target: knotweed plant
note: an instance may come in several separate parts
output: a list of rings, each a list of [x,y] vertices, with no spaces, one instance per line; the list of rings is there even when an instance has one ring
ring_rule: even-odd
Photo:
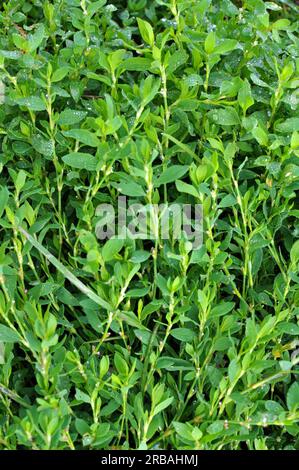
[[[251,0],[3,0],[0,7],[0,449],[197,449],[201,450],[242,449],[298,449],[299,413],[299,204],[299,11],[296,2]],[[183,224],[173,207],[189,207],[189,232]],[[119,199],[126,198],[125,214],[132,222],[123,223]],[[132,232],[143,213],[142,230]]]

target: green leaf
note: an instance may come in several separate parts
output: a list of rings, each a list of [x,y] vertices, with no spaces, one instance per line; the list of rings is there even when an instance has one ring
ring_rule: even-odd
[[[141,197],[146,195],[144,190],[141,185],[138,184],[133,181],[129,183],[124,181],[122,181],[117,185],[117,189],[123,194],[127,196],[134,197]]]
[[[230,363],[228,369],[228,373],[229,379],[231,383],[237,378],[240,372],[241,368],[241,367],[238,363],[237,359],[235,357]]]
[[[10,328],[4,325],[0,324],[0,341],[4,343],[12,343],[19,342],[20,340],[20,335]]]
[[[21,169],[18,173],[17,177],[15,181],[15,186],[18,193],[20,193],[25,184],[27,176],[25,172],[22,170]]]
[[[84,169],[88,171],[95,171],[99,162],[98,161],[95,157],[91,155],[86,153],[76,152],[72,152],[62,157],[62,160],[68,165],[74,168],[80,169]]]
[[[221,421],[215,421],[215,422],[209,425],[207,429],[207,432],[210,434],[216,434],[222,432],[224,427],[224,423]]]
[[[26,107],[32,111],[44,111],[46,108],[44,101],[40,98],[36,96],[28,96],[30,97],[22,98],[18,98],[14,100],[18,105]]]
[[[211,317],[217,317],[225,315],[231,311],[234,307],[234,302],[221,302],[211,310]]]
[[[85,434],[88,434],[90,430],[89,426],[85,420],[78,418],[76,418],[75,421],[75,428],[78,433],[82,436]]]
[[[58,120],[58,124],[63,125],[73,125],[78,123],[84,119],[86,117],[87,113],[86,111],[82,111],[76,110],[67,109],[61,112]]]
[[[240,124],[240,120],[238,115],[235,109],[229,108],[225,108],[227,109],[222,109],[214,110],[211,112],[211,116],[214,121],[218,124],[223,126],[238,125]]]
[[[276,21],[272,24],[272,30],[287,30],[291,23],[290,20],[284,18]]]
[[[154,99],[160,88],[160,83],[161,85],[160,79],[155,79],[154,81],[152,75],[149,75],[144,81],[140,91],[142,99],[142,104],[144,107]]]
[[[237,201],[234,195],[230,194],[228,195],[227,195],[222,199],[218,205],[218,207],[222,208],[231,207],[237,204]]]
[[[246,78],[239,90],[238,95],[238,101],[245,115],[247,111],[249,107],[250,107],[254,104],[254,100],[251,93],[251,88],[250,84]]]
[[[206,37],[204,45],[205,51],[208,55],[212,54],[215,48],[216,44],[216,36],[215,32],[211,31]]]
[[[155,186],[158,187],[162,184],[165,184],[170,183],[177,180],[183,176],[185,175],[189,168],[188,166],[174,165],[164,170],[160,177],[156,180]]]
[[[1,340],[0,342],[0,365],[3,365],[5,362],[5,345]]]
[[[112,260],[117,253],[121,250],[124,244],[124,240],[116,238],[111,238],[111,239],[107,241],[102,249],[102,255],[105,262],[108,261]]]
[[[215,351],[224,351],[228,350],[231,344],[231,342],[229,338],[227,337],[220,337],[215,341],[214,348]]]
[[[53,156],[55,149],[53,140],[47,139],[43,137],[43,136],[39,134],[36,134],[32,136],[31,143],[34,149],[39,153],[49,158]]]
[[[88,5],[87,12],[91,17],[96,13],[102,13],[102,8],[107,2],[107,0],[98,0]]]
[[[213,148],[218,150],[222,153],[224,153],[224,148],[223,144],[220,140],[212,138],[208,138],[208,140],[210,144],[212,147]]]
[[[91,401],[89,395],[88,395],[82,391],[78,389],[76,389],[75,397],[76,399],[77,400],[81,402],[90,404]]]
[[[224,39],[214,48],[213,53],[216,54],[222,55],[223,54],[230,52],[235,49],[238,43],[238,41],[233,39]]]
[[[294,149],[298,149],[299,147],[299,132],[295,131],[296,132],[293,132],[291,139],[291,147],[294,151]]]
[[[35,33],[31,35],[29,35],[28,40],[28,52],[32,52],[38,48],[41,44],[45,36],[45,29],[43,24],[39,25]]]
[[[29,47],[28,42],[27,40],[20,35],[15,33],[12,34],[12,39],[14,44],[17,48],[27,52]]]
[[[137,18],[138,26],[142,37],[144,41],[152,47],[153,47],[154,43],[154,34],[152,26],[147,21],[140,19],[142,18]]]
[[[59,68],[55,71],[54,72],[51,78],[51,82],[53,83],[61,81],[64,77],[65,78],[69,71],[69,67],[67,66]]]
[[[125,50],[121,49],[119,49],[112,52],[108,55],[108,61],[112,70],[114,71],[119,67],[122,62],[125,55]]]
[[[100,142],[96,135],[88,130],[84,129],[73,129],[66,131],[62,132],[62,133],[65,137],[69,137],[79,141],[80,142],[86,145],[86,146],[97,147],[99,146]]]
[[[128,375],[129,371],[128,366],[126,362],[122,356],[118,353],[117,352],[114,356],[114,363],[118,373],[122,375]]]
[[[194,338],[195,340],[196,334],[191,329],[185,328],[174,328],[176,329],[172,329],[171,334],[174,338],[184,342],[192,342]]]
[[[286,133],[291,133],[299,130],[299,117],[292,117],[294,118],[289,118],[285,120],[285,121],[278,124],[275,124],[275,129],[277,132]]]
[[[124,70],[131,71],[137,71],[144,72],[149,70],[151,66],[152,60],[147,58],[139,57],[135,57],[124,60],[122,63],[122,66]]]
[[[9,198],[9,192],[6,186],[2,186],[0,190],[0,217],[1,217],[6,206]]]
[[[257,140],[259,144],[263,146],[267,146],[268,144],[268,135],[266,131],[260,127],[255,127],[252,131],[252,133],[253,137]]]
[[[173,402],[174,398],[172,397],[166,399],[160,403],[155,407],[153,412],[153,416],[155,416],[160,413],[169,406]]]
[[[167,73],[172,73],[176,71],[179,67],[186,63],[188,59],[188,55],[184,49],[176,51],[169,57],[169,59],[167,65]]]
[[[109,370],[110,361],[109,360],[109,356],[103,356],[101,360],[100,361],[100,378],[102,378],[106,375]]]
[[[193,442],[195,440],[192,434],[192,427],[190,424],[177,422],[173,422],[173,425],[177,434],[184,440],[192,441]]]
[[[195,187],[180,180],[179,180],[175,183],[178,191],[184,193],[194,196],[195,198],[199,198],[199,194]]]
[[[151,256],[150,252],[149,252],[142,250],[135,250],[130,260],[134,263],[140,263],[144,262]]]
[[[290,387],[287,393],[287,405],[289,410],[292,411],[298,408],[299,406],[299,383],[295,382],[290,386]]]
[[[128,290],[126,294],[126,297],[131,298],[139,298],[143,297],[148,294],[149,290],[150,290],[149,287],[143,287],[145,288],[140,288],[132,289]]]
[[[291,249],[290,256],[291,261],[295,266],[299,261],[299,240],[297,240],[293,245]]]
[[[281,322],[277,327],[278,330],[282,333],[288,334],[291,335],[299,336],[299,326],[293,323]]]

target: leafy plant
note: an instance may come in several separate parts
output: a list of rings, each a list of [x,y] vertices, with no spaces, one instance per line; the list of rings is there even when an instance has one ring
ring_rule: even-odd
[[[127,2],[99,0],[5,0],[0,6],[0,240],[0,448],[5,449],[280,449],[298,449],[299,393],[298,373],[299,317],[299,206],[299,68],[298,7],[292,1],[131,0]],[[203,205],[203,245],[196,251],[188,239],[169,239],[97,238],[98,206],[104,202],[117,209],[117,196],[126,196],[130,203]]]

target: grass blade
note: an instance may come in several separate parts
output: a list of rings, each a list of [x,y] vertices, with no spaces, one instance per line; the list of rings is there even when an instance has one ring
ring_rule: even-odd
[[[47,258],[48,261],[55,266],[57,270],[61,272],[66,279],[80,290],[84,294],[100,306],[109,311],[113,310],[109,303],[104,300],[88,287],[84,284],[67,268],[53,255],[25,230],[21,227],[19,227],[19,230],[34,247]]]

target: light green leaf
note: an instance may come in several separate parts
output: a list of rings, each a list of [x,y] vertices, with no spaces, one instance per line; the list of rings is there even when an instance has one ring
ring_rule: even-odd
[[[136,197],[141,197],[146,195],[144,190],[141,185],[133,181],[129,182],[122,181],[117,185],[117,189],[123,194],[127,196]]]
[[[234,358],[230,363],[228,369],[228,373],[229,379],[231,383],[237,378],[239,373],[240,373],[241,367],[238,363],[236,358]]]
[[[195,332],[188,328],[174,328],[176,329],[172,329],[171,334],[174,338],[180,341],[187,342],[191,342],[195,339],[196,335]]]
[[[222,316],[230,312],[234,307],[234,302],[222,302],[220,303],[212,309],[211,313],[211,317],[217,317]]]
[[[168,73],[172,73],[176,70],[181,66],[186,63],[188,59],[188,55],[185,50],[181,50],[175,51],[169,58],[167,66],[167,71]]]
[[[291,139],[291,148],[294,150],[299,148],[299,132],[295,131],[296,132],[293,132]]]
[[[208,426],[207,431],[210,434],[215,434],[219,433],[223,431],[224,425],[222,421],[216,421],[214,422]]]
[[[215,32],[211,31],[212,32],[208,33],[207,37],[206,37],[204,45],[205,51],[208,55],[212,54],[215,48],[216,44],[216,36]]]
[[[128,375],[129,370],[126,362],[122,356],[117,352],[114,357],[114,363],[118,373],[122,375]]]
[[[278,124],[275,124],[275,130],[282,133],[291,133],[299,130],[299,117],[292,117],[294,118],[289,118],[285,120],[285,121]]]
[[[155,79],[154,81],[152,75],[149,75],[144,81],[140,91],[141,92],[142,102],[143,107],[144,107],[154,99],[160,88],[160,83],[161,85],[160,79]]]
[[[15,46],[19,49],[27,52],[28,50],[28,41],[19,34],[13,33],[12,35],[12,39]]]
[[[297,240],[293,245],[291,249],[290,256],[291,261],[295,266],[299,261],[299,240]]]
[[[0,190],[0,217],[1,217],[6,206],[9,198],[9,192],[6,186],[2,186]]]
[[[299,407],[299,383],[295,382],[290,386],[290,387],[287,393],[287,404],[288,408],[290,411],[294,410]]]
[[[46,156],[47,157],[52,157],[54,153],[55,147],[54,148],[54,143],[52,140],[44,138],[41,134],[36,134],[32,136],[31,143],[34,149],[39,153]]]
[[[230,207],[234,206],[237,202],[237,201],[234,195],[230,194],[228,195],[227,195],[222,199],[218,205],[218,207],[223,208]]]
[[[276,21],[272,24],[272,30],[287,30],[291,23],[289,19],[284,18]]]
[[[193,430],[191,425],[187,423],[173,422],[173,425],[177,434],[184,440],[193,441],[195,440],[192,434],[192,430]]]
[[[76,152],[72,152],[62,157],[62,160],[68,165],[74,168],[80,169],[84,169],[90,171],[95,171],[99,162],[95,157],[91,155],[86,153]]]
[[[155,184],[156,187],[158,187],[162,184],[166,184],[177,180],[183,176],[185,175],[189,168],[187,165],[183,166],[179,165],[173,165],[165,170],[158,179]]]
[[[86,145],[86,146],[97,147],[99,146],[100,142],[96,135],[88,130],[84,129],[73,129],[66,131],[62,132],[62,133],[65,137],[69,137],[79,141],[80,142]]]
[[[124,244],[124,240],[116,238],[113,238],[107,241],[102,249],[102,256],[105,262],[108,261],[112,260],[117,253],[121,250]]]
[[[29,35],[28,40],[28,52],[32,52],[38,48],[41,44],[45,36],[45,30],[44,25],[39,25],[35,33],[31,35]]]
[[[51,82],[53,82],[53,83],[61,81],[68,73],[70,69],[68,68],[70,67],[65,66],[60,68],[55,71],[54,72],[51,78]]]
[[[223,54],[230,52],[235,49],[238,43],[238,41],[233,39],[225,39],[222,41],[214,48],[213,53],[216,54],[222,55]]]
[[[175,183],[178,191],[184,193],[194,196],[195,198],[199,198],[199,194],[195,187],[180,180],[179,180]]]
[[[253,129],[252,132],[253,137],[257,140],[259,144],[263,146],[267,146],[268,144],[268,135],[266,131],[262,128],[258,126]]]
[[[77,400],[81,402],[90,404],[90,399],[89,395],[88,395],[79,389],[76,389],[75,397],[76,399]]]
[[[13,343],[18,342],[20,341],[20,337],[19,334],[9,327],[8,327],[4,325],[0,324],[0,341],[4,343]]]
[[[61,112],[58,120],[58,124],[63,125],[73,125],[78,123],[84,119],[88,112],[84,111],[67,109]]]
[[[153,47],[154,43],[154,34],[152,26],[147,21],[140,19],[142,18],[137,18],[138,25],[140,32],[141,35],[144,41],[152,47]]]
[[[151,59],[140,57],[135,57],[124,60],[122,63],[122,66],[124,70],[133,71],[140,71],[142,72],[147,71],[150,69],[152,61]]]
[[[220,109],[211,111],[211,116],[214,121],[218,124],[223,126],[238,125],[240,124],[240,120],[238,115],[235,109],[229,108],[225,108],[227,109]]]
[[[147,260],[151,255],[151,253],[147,251],[143,250],[135,250],[131,258],[129,259],[134,263],[141,263]]]
[[[26,171],[20,170],[18,173],[17,177],[15,181],[15,186],[18,193],[20,193],[22,189],[25,184],[27,176],[25,172]]]
[[[166,399],[160,403],[154,408],[153,415],[154,416],[158,414],[168,407],[173,401],[174,398],[172,397]]]
[[[87,12],[90,17],[91,17],[96,13],[102,13],[102,8],[107,2],[107,0],[98,0],[88,5]]]
[[[283,322],[279,324],[277,328],[280,332],[290,335],[299,336],[299,327],[297,324],[285,322]]]
[[[249,107],[250,107],[254,104],[254,100],[251,93],[251,88],[250,84],[247,79],[245,79],[238,93],[238,101],[245,115],[247,111]]]
[[[33,111],[44,111],[46,108],[44,101],[40,98],[36,96],[28,96],[30,97],[22,98],[18,98],[14,100],[18,105],[27,107],[29,109]]]

